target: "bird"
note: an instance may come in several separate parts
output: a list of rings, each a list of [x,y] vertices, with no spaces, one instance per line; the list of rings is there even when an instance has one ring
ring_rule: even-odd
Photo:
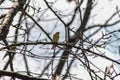
[[[67,2],[71,2],[73,0],[67,0]]]
[[[59,40],[60,35],[59,37],[60,32],[56,32],[53,36],[52,42],[55,43],[57,43]],[[53,44],[52,49],[55,49],[57,45],[55,44]]]

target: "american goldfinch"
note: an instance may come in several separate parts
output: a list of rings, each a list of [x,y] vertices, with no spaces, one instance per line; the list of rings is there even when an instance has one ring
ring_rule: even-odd
[[[71,2],[73,0],[67,0],[67,2]]]
[[[53,35],[53,39],[52,42],[57,43],[59,39],[59,34],[61,33],[57,32]],[[56,44],[53,44],[52,49],[55,49],[56,48]]]

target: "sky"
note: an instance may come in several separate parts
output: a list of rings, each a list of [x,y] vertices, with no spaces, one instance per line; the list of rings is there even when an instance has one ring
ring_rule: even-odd
[[[92,14],[91,16],[92,18],[90,22],[92,22],[92,24],[98,24],[96,23],[103,24],[115,11],[116,13],[116,7],[117,5],[120,10],[120,0],[95,0],[94,4],[92,5],[96,5],[94,9],[93,11],[92,9]],[[65,2],[65,0],[58,0],[53,6],[58,10],[62,10],[65,15],[66,13],[66,15],[70,13],[74,8],[75,4],[74,2],[68,3]],[[90,57],[90,59],[89,57],[90,61],[95,62],[93,63],[97,65],[103,70],[103,72],[106,67],[107,66],[113,64],[109,61],[99,57],[94,59]],[[85,77],[88,76],[89,76],[87,72],[79,66],[76,67],[72,69],[73,73],[77,73],[78,75],[75,77],[81,78],[82,76],[83,80],[90,80],[90,77]],[[105,51],[107,56],[108,56],[114,59],[118,58],[118,55],[115,56],[115,55],[108,50],[106,49],[98,49],[104,51]],[[94,36],[93,35],[93,39],[97,39],[102,35],[101,32],[99,33]],[[54,15],[50,14],[49,15],[48,19],[54,18]],[[118,17],[114,17],[116,18],[112,19],[112,21],[115,21],[119,19]],[[41,2],[41,5],[43,5],[43,9],[45,5]],[[101,30],[105,33],[107,32],[105,30]],[[118,80],[120,77],[118,77],[114,80]],[[85,6],[83,5],[80,7],[85,8]],[[120,28],[118,25],[116,28]],[[102,74],[99,75],[103,76]],[[77,70],[80,69],[80,71]],[[119,71],[117,68],[116,69]],[[38,4],[39,6],[39,3]],[[94,16],[96,17],[93,17]],[[62,34],[61,35],[62,37]],[[97,50],[96,51],[97,53]]]
[[[93,23],[91,24],[98,24],[96,23],[103,24],[115,11],[116,13],[116,7],[117,5],[119,9],[120,7],[120,0],[95,0],[94,4],[92,5],[96,5],[94,9],[93,11],[92,9],[92,15],[89,17],[92,17],[91,21],[89,21]],[[52,6],[56,9],[60,11],[64,11],[61,13],[67,14],[65,15],[70,14],[71,10],[72,12],[75,6],[75,3],[74,2],[68,3],[64,1],[66,0],[59,0]],[[103,70],[103,72],[106,67],[107,66],[113,64],[109,61],[99,57],[94,59],[90,57],[90,59],[89,57],[90,61],[95,62],[93,63],[97,65]],[[79,74],[75,76],[79,78],[81,78],[82,76],[83,80],[90,80],[90,77],[87,77],[85,76],[89,76],[86,71],[79,66],[76,67],[72,69],[72,72],[75,73]],[[98,49],[104,51],[105,51],[107,56],[112,57],[110,58],[117,59],[118,57],[118,55],[114,56],[112,52],[106,49]],[[101,32],[92,37],[94,40],[99,38],[102,35]],[[48,20],[55,17],[52,13],[50,13],[45,15],[47,15],[50,17],[47,17]],[[44,10],[45,7],[45,4],[43,2],[39,2],[41,3],[41,8],[42,6]],[[114,17],[116,18],[112,19],[112,21],[115,21],[119,19],[118,17]],[[58,28],[58,32],[59,31],[62,33],[64,33],[64,32],[60,30],[63,28]],[[85,5],[80,6],[83,8],[85,8]],[[105,30],[101,30],[105,33],[107,32]],[[116,28],[120,28],[118,25]],[[65,35],[61,34],[61,36],[63,36]],[[115,79],[118,80],[120,77],[118,78]],[[53,1],[55,0],[51,0],[51,2]],[[37,3],[38,5],[39,7],[39,3]],[[38,0],[35,2],[40,1]],[[102,74],[99,75],[103,76]],[[93,17],[94,15],[96,17]],[[77,70],[80,69],[80,71]],[[117,68],[116,69],[119,71]],[[96,51],[97,53],[97,50]]]
[[[97,5],[92,12],[91,18],[92,16],[96,16],[92,18],[90,22],[93,22],[93,24],[101,23],[101,24],[105,22],[110,16],[112,14],[116,11],[116,7],[117,5],[120,10],[120,0],[95,0],[94,4],[98,4]],[[59,0],[55,3],[54,7],[59,10],[66,11],[67,9],[67,12],[64,12],[66,15],[74,9],[75,4],[74,2],[68,3],[64,1],[66,0]],[[77,74],[76,77],[78,78],[82,78],[84,80],[90,80],[90,78],[88,74],[83,68],[78,65],[77,66],[75,65],[76,66],[72,69],[71,73],[76,74]],[[98,65],[104,72],[104,70],[106,67],[107,66],[112,64],[111,62],[102,58],[98,57],[93,59],[94,58],[89,57],[90,62],[91,61],[96,65]],[[40,67],[38,68],[39,65],[38,62],[35,62],[37,61],[30,58],[29,59],[29,66],[31,66],[31,70],[36,72],[39,73],[36,69],[40,69]],[[33,4],[34,3],[36,8],[41,7],[42,9],[46,8],[45,5],[45,3],[41,0],[36,0],[36,2],[34,1],[30,4]],[[110,58],[117,59],[115,58],[119,59],[119,58],[116,54],[116,56],[108,50],[106,49],[98,49],[104,51],[105,51],[107,56],[112,57]],[[17,59],[16,57],[15,59],[15,63],[14,61],[15,66],[18,67],[18,65],[22,65],[24,65],[23,61],[22,63],[21,60],[22,58]],[[56,17],[51,13],[47,14],[45,14],[49,17],[46,19],[50,20],[49,19]],[[94,39],[98,39],[98,37],[102,34],[100,33],[96,35],[92,38]],[[19,68],[16,68],[16,72],[18,70],[24,70],[23,71],[25,70],[24,66],[21,67],[21,66],[20,67],[20,69]],[[0,63],[3,63],[2,67],[3,66],[4,66],[5,61],[6,63],[6,58],[3,62],[3,60],[0,60]],[[58,29],[61,33],[64,33],[64,31],[61,31],[62,27],[58,28]],[[117,17],[112,20],[115,21],[115,20],[120,18]],[[13,33],[12,29],[11,32],[8,33],[11,35],[12,35],[12,31]],[[118,80],[120,77],[118,77],[114,80]],[[115,68],[118,72],[119,71],[117,67]],[[82,7],[83,8],[85,8],[84,4]],[[42,24],[46,26],[46,24],[42,23]],[[55,0],[50,0],[51,2]],[[62,34],[61,34],[61,36],[65,36]],[[99,75],[103,76],[102,74]],[[98,1],[98,3],[95,2]],[[29,12],[32,13],[32,12],[33,11]],[[119,26],[115,27],[118,28],[118,27]],[[48,29],[48,27],[45,28]],[[106,31],[104,30],[103,30],[104,32]],[[2,54],[1,58],[3,56]],[[61,40],[63,40],[62,38]],[[97,50],[96,51],[97,53]]]

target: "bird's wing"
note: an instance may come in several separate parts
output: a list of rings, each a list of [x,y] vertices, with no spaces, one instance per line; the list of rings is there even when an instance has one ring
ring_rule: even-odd
[[[53,34],[53,42],[58,42],[59,38],[59,34],[55,34],[54,36]]]

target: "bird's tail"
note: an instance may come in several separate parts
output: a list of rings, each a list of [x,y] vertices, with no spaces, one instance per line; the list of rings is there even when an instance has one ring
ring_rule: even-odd
[[[55,49],[56,47],[56,45],[53,45],[51,49]]]

